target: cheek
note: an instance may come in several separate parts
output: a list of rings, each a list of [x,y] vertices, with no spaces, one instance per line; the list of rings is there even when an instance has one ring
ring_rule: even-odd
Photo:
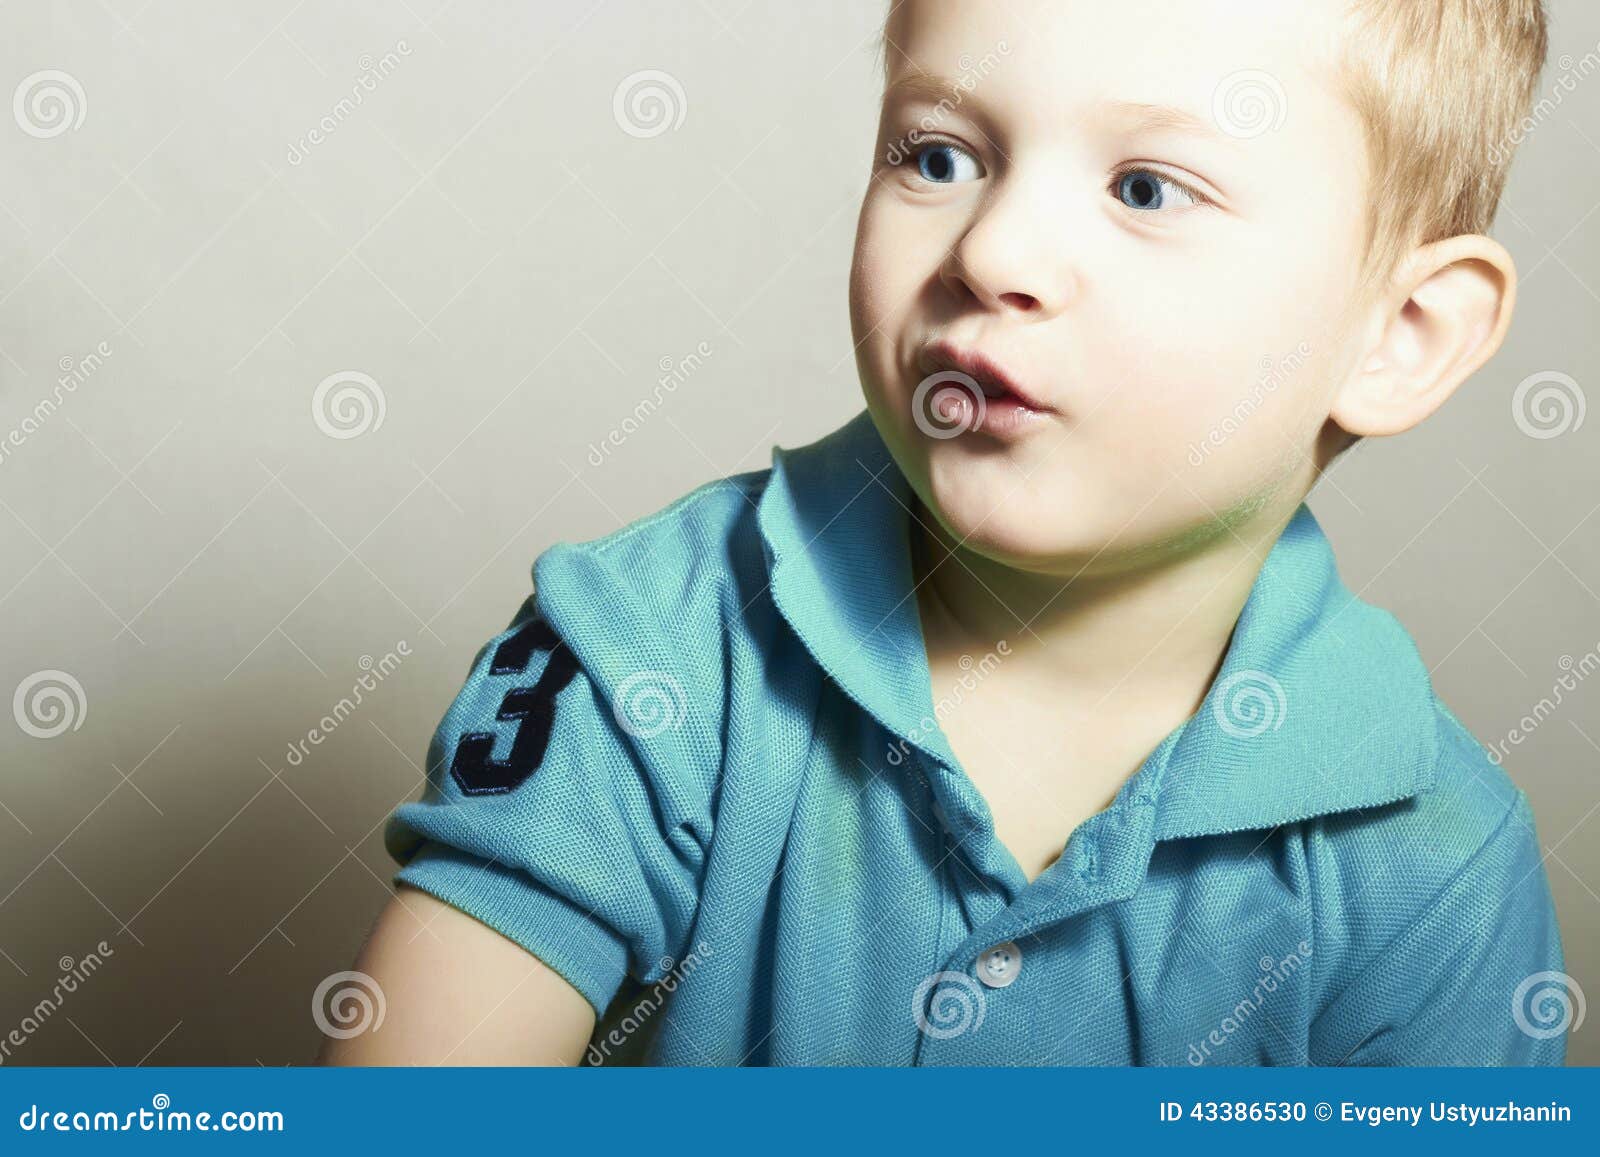
[[[1154,534],[1161,523],[1200,520],[1275,491],[1305,465],[1321,426],[1331,357],[1326,334],[1310,327],[1303,299],[1287,307],[1259,282],[1209,287],[1174,285],[1169,279],[1158,293],[1147,293],[1138,317],[1106,315],[1080,332],[1096,334],[1083,396],[1076,398],[1074,442],[1047,467],[1061,481],[1104,497],[1114,521],[1134,519]]]
[[[1330,323],[1344,302],[1331,272],[1302,265],[1270,264],[1263,258],[1225,269],[1196,263],[1175,269],[1144,291],[1137,317],[1120,310],[1092,329],[1111,339],[1098,341],[1099,364],[1090,420],[1124,442],[1136,436],[1144,449],[1176,466],[1192,443],[1223,426],[1252,429],[1246,442],[1269,454],[1311,441],[1322,424],[1316,408],[1323,401],[1337,338]],[[1128,293],[1108,300],[1139,300],[1128,286]]]
[[[849,299],[853,334],[858,344],[882,327],[890,311],[894,295],[893,279],[897,263],[879,211],[875,208],[873,196],[869,194],[862,207],[857,228],[849,284]]]
[[[863,204],[857,228],[850,280],[850,310],[855,341],[878,348],[891,347],[917,305],[922,291],[934,281],[948,245],[932,215],[911,210],[874,182]]]

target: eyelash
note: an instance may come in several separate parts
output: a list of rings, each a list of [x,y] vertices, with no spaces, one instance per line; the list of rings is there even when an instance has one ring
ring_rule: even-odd
[[[1213,204],[1211,199],[1193,185],[1174,176],[1164,169],[1145,162],[1122,164],[1109,175],[1108,189],[1115,191],[1124,177],[1133,172],[1149,172],[1180,189],[1194,201],[1193,209]]]
[[[1121,181],[1128,173],[1142,171],[1151,172],[1180,189],[1194,200],[1194,208],[1212,205],[1213,201],[1193,185],[1174,176],[1166,170],[1145,162],[1121,164],[1109,174],[1106,188],[1114,193]],[[897,168],[916,167],[916,162],[924,150],[933,148],[948,147],[972,154],[970,150],[956,141],[937,138],[923,137],[914,148],[905,153]],[[940,182],[927,182],[934,185]]]

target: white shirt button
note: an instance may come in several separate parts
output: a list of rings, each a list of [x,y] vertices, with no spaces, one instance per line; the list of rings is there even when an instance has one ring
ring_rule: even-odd
[[[977,975],[981,982],[992,988],[1002,988],[1011,984],[1020,973],[1021,953],[1016,943],[1007,941],[990,948],[979,956],[976,967]]]

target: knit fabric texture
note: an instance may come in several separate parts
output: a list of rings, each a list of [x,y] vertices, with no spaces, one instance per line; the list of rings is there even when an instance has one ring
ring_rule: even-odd
[[[912,584],[907,483],[865,412],[810,446],[774,451],[772,468],[716,480],[603,539],[549,546],[533,564],[533,588],[507,628],[484,645],[431,740],[423,798],[398,807],[384,831],[396,876],[498,929],[565,977],[597,1011],[590,1063],[725,1065],[1558,1065],[1566,1050],[1545,1003],[1563,951],[1528,799],[1438,698],[1413,641],[1391,614],[1357,599],[1340,580],[1329,543],[1308,506],[1301,504],[1266,557],[1204,703],[1158,744],[1106,808],[1066,833],[1061,857],[1031,883],[995,833],[991,813],[940,729]]]

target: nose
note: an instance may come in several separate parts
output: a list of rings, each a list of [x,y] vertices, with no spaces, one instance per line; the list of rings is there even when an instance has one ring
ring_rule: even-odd
[[[1066,261],[1056,254],[1056,247],[1044,241],[1053,228],[1059,228],[1059,214],[1053,222],[1029,205],[1021,189],[995,197],[970,224],[939,267],[940,281],[960,300],[979,303],[986,311],[1019,314],[1030,320],[1045,320],[1065,308],[1073,293],[1074,276]]]

